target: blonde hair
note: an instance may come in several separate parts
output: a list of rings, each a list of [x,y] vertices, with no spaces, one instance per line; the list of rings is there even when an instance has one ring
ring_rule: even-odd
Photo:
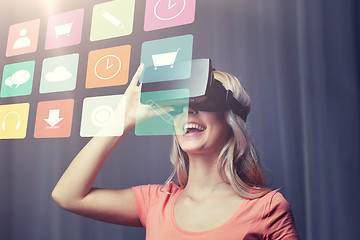
[[[222,150],[218,158],[217,168],[220,175],[226,183],[230,184],[233,188],[241,197],[253,199],[262,196],[271,190],[266,187],[266,180],[262,165],[258,157],[255,149],[249,137],[245,121],[231,110],[227,110],[224,114],[227,123],[231,129],[231,135],[228,141]],[[183,187],[187,185],[189,161],[188,156],[181,148],[177,141],[175,135],[170,155],[170,158],[174,168],[173,172],[166,182],[170,182],[176,174],[178,179],[178,184]],[[241,85],[236,77],[227,73],[219,71],[214,71],[214,77],[221,82],[226,89],[230,89],[233,93],[233,95],[241,104],[247,116],[250,110],[250,99],[246,91]]]

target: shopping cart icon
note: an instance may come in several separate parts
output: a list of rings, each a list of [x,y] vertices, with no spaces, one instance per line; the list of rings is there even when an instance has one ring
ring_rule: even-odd
[[[56,38],[60,37],[61,36],[65,35],[69,36],[70,33],[72,28],[73,22],[64,24],[56,26],[55,25],[55,30]]]
[[[152,55],[153,65],[154,65],[154,69],[157,70],[158,67],[163,66],[170,66],[172,69],[180,48],[178,48],[177,51],[173,52],[171,52],[159,54]]]

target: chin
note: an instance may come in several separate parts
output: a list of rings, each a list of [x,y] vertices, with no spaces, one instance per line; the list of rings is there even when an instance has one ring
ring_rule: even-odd
[[[217,149],[219,149],[219,146],[216,146],[210,145],[205,142],[186,141],[183,142],[179,141],[179,145],[181,146],[181,149],[189,155],[196,154],[201,154],[205,155],[214,154],[214,153],[218,154],[221,152]]]

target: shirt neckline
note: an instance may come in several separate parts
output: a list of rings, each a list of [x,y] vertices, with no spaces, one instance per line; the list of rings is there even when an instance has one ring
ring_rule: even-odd
[[[174,227],[179,231],[186,234],[191,235],[199,235],[208,233],[216,231],[221,229],[225,227],[235,220],[238,215],[243,208],[242,206],[244,205],[247,200],[246,198],[243,198],[238,207],[231,216],[230,218],[220,225],[214,228],[204,231],[195,232],[186,230],[179,226],[176,221],[175,218],[174,209],[176,201],[181,193],[184,189],[185,188],[179,188],[179,189],[175,194],[173,197],[170,207],[171,215],[171,220]]]

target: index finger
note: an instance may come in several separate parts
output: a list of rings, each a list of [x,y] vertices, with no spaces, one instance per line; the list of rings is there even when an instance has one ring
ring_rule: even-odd
[[[139,80],[144,68],[144,64],[142,63],[141,63],[138,68],[132,79],[130,83],[130,86],[137,86]]]

